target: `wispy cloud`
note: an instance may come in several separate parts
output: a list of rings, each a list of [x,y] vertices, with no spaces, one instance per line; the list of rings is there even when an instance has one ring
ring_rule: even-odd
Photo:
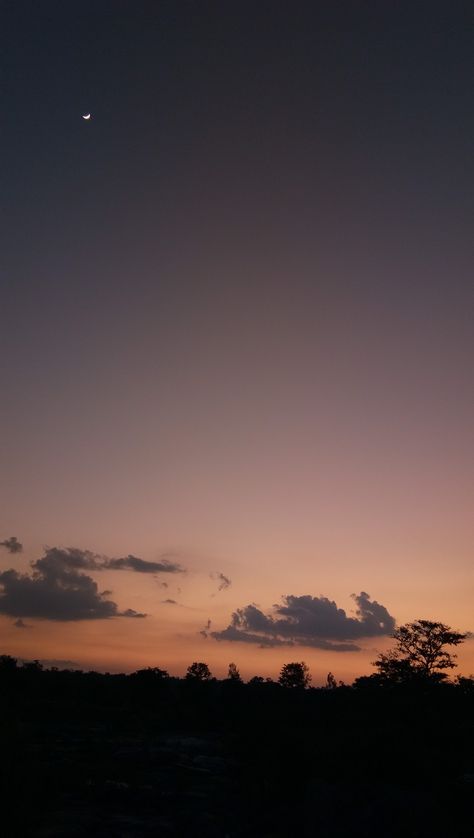
[[[148,561],[132,555],[126,556],[128,557],[107,559],[103,561],[102,567],[96,569],[121,570],[130,570],[139,573],[147,573],[151,574],[162,573],[181,573],[185,571],[178,563],[169,561],[165,559],[157,562]]]
[[[225,590],[230,587],[232,583],[231,579],[226,576],[221,572],[213,572],[209,574],[211,579],[218,582],[218,587],[217,589],[219,592]]]
[[[206,639],[209,637],[210,629],[212,624],[211,619],[208,619],[206,624],[205,627],[198,633]]]

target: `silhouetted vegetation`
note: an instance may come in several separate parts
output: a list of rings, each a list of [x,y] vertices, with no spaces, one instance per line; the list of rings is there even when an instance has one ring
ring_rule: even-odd
[[[192,681],[204,682],[209,680],[212,678],[212,674],[207,664],[203,662],[195,662],[189,666],[186,673],[186,679]]]
[[[387,654],[381,654],[375,662],[379,672],[379,677],[389,681],[404,681],[416,679],[429,679],[433,681],[442,681],[448,676],[444,670],[456,667],[454,660],[455,655],[446,651],[445,646],[457,646],[467,638],[465,634],[453,631],[443,623],[424,620],[419,620],[401,627],[391,635],[396,641],[396,648]]]
[[[311,679],[309,672],[309,667],[303,662],[291,662],[293,663],[288,663],[283,666],[278,681],[281,686],[288,688],[296,688],[303,689],[309,686]]]
[[[228,679],[234,682],[242,683],[242,679],[239,671],[235,663],[229,663],[228,674]]]
[[[353,686],[345,686],[330,673],[323,688],[311,687],[308,667],[303,663],[286,663],[277,682],[257,676],[244,684],[235,664],[230,664],[227,678],[216,680],[204,662],[193,662],[181,680],[155,666],[127,675],[43,668],[39,662],[20,665],[10,656],[0,656],[2,833],[7,838],[112,838],[164,836],[346,836],[385,836],[389,838],[474,835],[474,678],[461,676],[452,681],[437,677],[453,663],[445,648],[461,642],[459,634],[438,623],[417,622],[395,632],[394,669],[385,666],[382,655],[376,660],[376,675],[358,679]],[[417,673],[405,678],[407,662]]]

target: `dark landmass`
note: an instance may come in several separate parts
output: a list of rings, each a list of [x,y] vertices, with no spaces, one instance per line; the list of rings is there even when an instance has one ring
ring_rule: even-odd
[[[1,835],[6,838],[152,838],[175,836],[207,836],[221,838],[288,836],[379,836],[402,838],[474,836],[474,680],[460,678],[456,683],[381,685],[370,678],[360,679],[355,687],[338,686],[322,689],[293,689],[262,681],[175,679],[158,670],[144,670],[129,676],[42,669],[35,665],[18,666],[5,657],[0,666],[1,725]]]

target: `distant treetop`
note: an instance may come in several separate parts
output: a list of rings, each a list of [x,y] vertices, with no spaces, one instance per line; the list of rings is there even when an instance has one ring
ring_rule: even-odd
[[[284,687],[291,688],[304,688],[308,687],[311,681],[311,676],[309,673],[309,667],[303,662],[292,662],[284,665],[281,670],[279,678],[279,684]]]
[[[186,680],[191,681],[205,682],[211,680],[212,674],[207,664],[203,662],[193,662],[188,668],[185,676]]]

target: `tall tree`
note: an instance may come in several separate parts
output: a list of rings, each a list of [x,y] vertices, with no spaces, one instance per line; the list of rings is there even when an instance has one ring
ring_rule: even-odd
[[[406,624],[395,631],[392,636],[396,641],[396,647],[389,652],[380,654],[374,664],[379,671],[379,676],[384,680],[392,682],[405,682],[412,679],[421,677],[438,681],[445,679],[448,675],[444,670],[453,668],[457,665],[454,660],[456,655],[447,651],[446,647],[457,646],[464,641],[467,635],[453,630],[443,623],[426,620],[419,620]]]

